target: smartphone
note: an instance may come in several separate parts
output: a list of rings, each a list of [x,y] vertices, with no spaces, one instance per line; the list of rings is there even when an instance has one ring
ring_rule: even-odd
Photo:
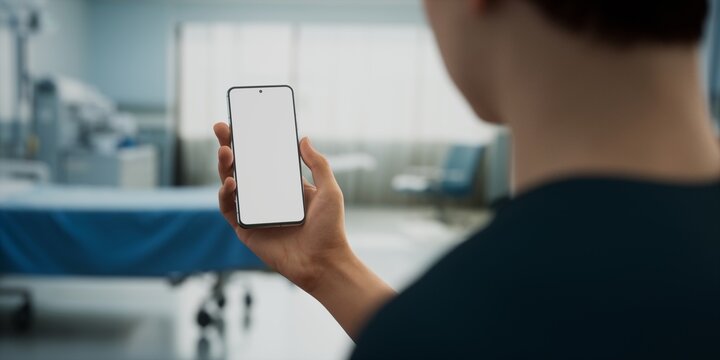
[[[305,219],[304,190],[302,179],[294,95],[293,89],[286,85],[273,85],[271,86],[244,86],[232,87],[228,91],[229,120],[231,132],[231,145],[234,155],[233,171],[236,182],[236,199],[237,221],[242,228],[250,228],[301,225]]]

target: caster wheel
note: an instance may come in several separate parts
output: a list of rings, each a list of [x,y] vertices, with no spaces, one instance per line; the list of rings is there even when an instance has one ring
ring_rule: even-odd
[[[202,310],[199,310],[196,316],[196,321],[198,325],[202,328],[204,328],[212,324],[213,322],[212,316],[204,309],[200,309]]]
[[[12,318],[12,325],[14,330],[18,332],[24,333],[29,331],[32,325],[33,315],[33,311],[32,307],[30,303],[25,303],[13,313]]]
[[[251,326],[252,319],[251,318],[251,309],[253,302],[253,297],[250,292],[247,292],[244,297],[244,301],[245,309],[242,324],[243,322],[243,328],[246,330],[250,328]]]
[[[221,294],[217,296],[215,300],[219,308],[224,308],[224,307],[226,303],[226,298],[224,294]]]

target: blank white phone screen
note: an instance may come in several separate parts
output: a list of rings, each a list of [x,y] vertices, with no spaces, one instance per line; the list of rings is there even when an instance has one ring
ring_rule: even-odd
[[[233,139],[232,143],[235,162],[235,173],[237,185],[237,200],[238,220],[241,225],[267,225],[289,223],[298,223],[304,220],[304,210],[293,93],[292,88],[285,86],[278,87],[230,88],[228,95]]]

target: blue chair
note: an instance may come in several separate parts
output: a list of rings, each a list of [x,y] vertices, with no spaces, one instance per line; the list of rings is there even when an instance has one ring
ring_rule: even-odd
[[[440,220],[447,223],[448,221],[445,205],[445,201],[449,198],[459,199],[469,197],[473,195],[478,174],[486,147],[481,145],[452,145],[446,157],[442,168],[411,168],[409,173],[396,175],[392,181],[392,187],[397,192],[417,196],[432,197],[438,210],[438,215]]]

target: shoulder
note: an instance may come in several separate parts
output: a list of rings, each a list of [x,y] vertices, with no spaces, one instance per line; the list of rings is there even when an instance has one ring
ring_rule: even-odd
[[[475,235],[457,247],[435,265],[424,275],[378,312],[363,331],[353,355],[353,359],[442,358],[466,357],[470,349],[469,344],[479,344],[479,339],[489,339],[488,322],[493,306],[492,294],[498,291],[489,290],[494,286],[489,283],[503,281],[496,271],[489,271],[491,276],[481,276],[493,266],[488,259],[478,259],[479,247],[491,246],[492,237],[487,230]]]
[[[530,262],[525,257],[538,255],[528,246],[536,246],[528,239],[549,227],[547,219],[540,219],[535,205],[522,201],[512,201],[510,206],[500,212],[488,227],[475,233],[451,251],[415,282],[379,311],[369,323],[359,339],[353,359],[407,358],[455,358],[475,354],[482,341],[492,341],[493,325],[503,311],[503,299],[512,289],[507,286],[513,283],[512,278],[526,272],[522,267]],[[542,217],[555,216],[546,211]]]
[[[720,184],[703,187],[674,187],[641,183],[598,180],[586,180],[554,184],[518,197],[498,213],[490,226],[472,236],[449,253],[416,282],[381,310],[369,324],[358,342],[354,358],[450,358],[504,355],[552,348],[579,334],[568,330],[583,328],[586,320],[593,319],[598,324],[610,326],[608,314],[619,315],[614,320],[623,321],[623,314],[637,312],[632,306],[633,301],[649,303],[672,292],[675,284],[662,282],[672,276],[658,277],[657,270],[686,260],[673,258],[673,254],[693,254],[694,259],[706,259],[695,247],[716,254],[718,246],[707,246],[707,240],[720,237],[720,228],[712,217],[720,210]],[[696,234],[697,241],[677,241],[689,228]],[[601,331],[603,327],[585,330],[589,333]],[[686,212],[692,212],[693,225],[687,225],[690,217]],[[698,274],[705,274],[700,267],[695,266]],[[617,299],[636,299],[626,303]],[[588,313],[587,309],[599,310]]]

